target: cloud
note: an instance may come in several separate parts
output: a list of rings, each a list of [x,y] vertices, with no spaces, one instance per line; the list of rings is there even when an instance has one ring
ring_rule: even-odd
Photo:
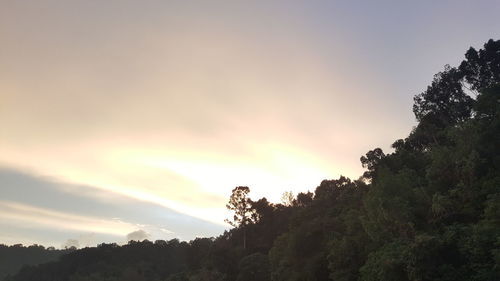
[[[74,247],[75,248],[79,248],[80,246],[79,240],[73,239],[69,239],[64,243],[62,244],[62,248],[66,249]]]
[[[36,226],[39,227],[54,228],[62,230],[87,231],[118,236],[135,228],[135,224],[119,221],[88,216],[66,213],[51,209],[42,208],[21,203],[5,201],[0,200],[0,219],[15,225],[32,228]]]
[[[59,246],[70,237],[78,240],[81,247],[95,246],[99,243],[123,242],[124,235],[137,229],[143,229],[151,234],[151,239],[171,239],[174,235],[159,228],[168,229],[184,239],[195,239],[195,233],[203,232],[205,236],[215,236],[223,231],[224,227],[184,215],[159,205],[110,192],[90,186],[77,185],[65,182],[56,178],[46,177],[28,170],[22,170],[0,165],[0,188],[1,192],[0,209],[0,243],[13,244],[19,243],[28,244],[42,244],[48,246]],[[108,222],[113,226],[125,225],[128,227],[112,234],[95,231],[95,226],[104,224]],[[52,212],[44,217],[47,211]],[[94,226],[86,228],[89,224]],[[40,214],[39,209],[44,213]],[[74,219],[75,214],[78,218]]]
[[[169,234],[173,234],[175,233],[169,230],[164,228],[160,228],[160,230],[162,233]]]
[[[345,93],[332,81],[337,79],[328,72],[317,52],[302,44],[305,40],[295,40],[298,30],[291,27],[287,12],[265,17],[274,25],[281,23],[280,35],[256,32],[243,33],[220,26],[219,16],[206,14],[200,19],[197,12],[185,10],[186,15],[180,16],[169,9],[157,9],[173,15],[159,18],[170,23],[144,27],[148,32],[135,28],[125,34],[107,20],[122,14],[110,13],[111,5],[104,4],[98,15],[92,16],[92,21],[71,21],[71,28],[54,25],[54,17],[71,14],[74,10],[58,13],[48,11],[34,21],[46,31],[43,35],[8,36],[0,61],[8,61],[17,67],[0,67],[0,76],[9,84],[0,88],[8,103],[2,110],[0,141],[0,160],[14,166],[26,165],[34,170],[69,182],[89,185],[145,201],[153,202],[185,214],[221,224],[226,216],[224,208],[228,192],[237,185],[252,185],[253,195],[259,189],[266,193],[272,186],[278,198],[282,187],[288,188],[290,182],[306,188],[337,172],[326,156],[308,161],[299,155],[292,155],[290,161],[282,161],[282,155],[271,154],[276,149],[260,142],[273,142],[277,148],[300,140],[305,135],[311,135],[313,140],[307,144],[297,143],[290,145],[309,155],[317,140],[330,140],[332,134],[308,133],[303,131],[329,122],[333,119],[342,120],[351,115],[338,113],[341,109],[354,107],[336,103],[336,110],[330,109],[330,100],[313,102],[312,93],[332,97],[331,93]],[[77,43],[73,30],[80,30],[85,34],[90,25],[101,24],[102,35]],[[12,34],[26,34],[17,23],[20,18],[6,12],[4,21],[12,23]],[[170,21],[188,24],[179,32]],[[286,162],[290,169],[278,173],[282,162]],[[22,43],[28,49],[20,52],[16,45]],[[24,8],[13,6],[21,14],[25,15]],[[245,13],[248,24],[255,19]],[[52,67],[47,71],[45,60],[50,61]],[[35,42],[19,42],[21,37]],[[76,17],[89,15],[78,11]],[[270,45],[252,44],[269,41]],[[199,29],[198,22],[203,22],[203,30]],[[151,22],[149,13],[145,22]]]
[[[150,234],[143,230],[138,230],[127,234],[126,239],[127,237],[127,241],[142,241],[150,238]]]

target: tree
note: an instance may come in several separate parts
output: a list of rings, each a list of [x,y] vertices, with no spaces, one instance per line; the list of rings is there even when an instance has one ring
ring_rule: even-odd
[[[267,221],[271,219],[275,208],[272,204],[268,202],[266,198],[262,198],[260,199],[252,202],[252,206],[254,218],[253,219],[256,223],[257,221],[261,222],[262,220]]]
[[[464,91],[464,74],[456,68],[453,68],[447,65],[444,71],[436,74],[430,86],[422,93],[414,97],[413,111],[417,120],[419,123],[410,136],[411,139],[418,144],[417,146],[427,150],[432,146],[449,142],[449,138],[446,134],[444,129],[466,121],[472,116],[472,109],[475,101]]]
[[[368,169],[368,171],[364,172],[363,177],[364,177],[368,179],[372,179],[375,177],[376,173],[376,168],[380,163],[381,161],[385,156],[384,152],[379,148],[375,148],[374,150],[370,150],[370,151],[366,153],[366,156],[362,156],[360,159],[361,162],[363,167]]]
[[[293,192],[291,191],[285,191],[282,195],[281,197],[281,201],[284,206],[290,206],[294,205],[295,198]]]
[[[491,39],[486,43],[484,45],[484,49],[477,51],[472,47],[465,53],[466,60],[462,62],[459,68],[462,73],[465,77],[465,79],[470,85],[472,90],[477,90],[481,91],[500,83],[500,40],[495,41]]]
[[[413,111],[416,117],[419,122],[431,122],[440,129],[466,120],[470,118],[473,104],[473,99],[464,92],[462,82],[463,74],[457,69],[449,66],[445,66],[445,70],[435,75],[434,79],[430,86],[422,93],[414,97]]]
[[[266,281],[270,280],[270,273],[268,257],[267,255],[260,253],[255,253],[250,255],[243,258],[242,259],[239,264],[239,273],[236,281],[254,281],[252,280]]]
[[[238,186],[232,190],[232,194],[226,207],[230,210],[235,212],[234,213],[232,220],[226,219],[225,221],[234,227],[242,228],[244,237],[243,240],[243,248],[246,249],[246,226],[251,223],[255,222],[255,211],[252,206],[252,200],[249,198],[247,196],[250,191],[249,187],[243,186]]]
[[[297,206],[302,207],[309,205],[313,200],[313,198],[314,194],[312,192],[308,192],[306,193],[300,192],[297,196],[296,202]]]

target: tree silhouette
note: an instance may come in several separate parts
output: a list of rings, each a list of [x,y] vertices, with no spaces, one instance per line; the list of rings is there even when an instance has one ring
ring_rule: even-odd
[[[238,186],[232,190],[232,194],[230,197],[228,204],[226,204],[227,209],[234,211],[234,214],[232,220],[226,219],[225,221],[234,227],[241,228],[243,229],[243,248],[246,249],[246,226],[256,220],[255,211],[252,206],[252,201],[247,196],[250,191],[249,187],[243,186]]]
[[[364,172],[363,177],[364,177],[368,179],[372,179],[375,177],[376,173],[376,168],[380,163],[381,161],[385,156],[384,152],[379,148],[375,148],[374,150],[370,150],[370,151],[366,153],[366,156],[362,156],[360,159],[361,162],[363,167],[368,169],[368,171]]]
[[[472,90],[477,90],[481,91],[492,87],[500,83],[500,40],[495,41],[491,39],[486,43],[484,44],[484,48],[478,51],[471,47],[465,54],[466,60],[461,63],[459,69],[465,77],[465,79],[470,85]]]
[[[418,121],[425,124],[430,122],[439,129],[467,120],[471,115],[473,103],[473,99],[464,92],[462,81],[463,75],[457,68],[453,68],[447,65],[444,71],[436,74],[432,83],[424,92],[414,97],[413,111]]]

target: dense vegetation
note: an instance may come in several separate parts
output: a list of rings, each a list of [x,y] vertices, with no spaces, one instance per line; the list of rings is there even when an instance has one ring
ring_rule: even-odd
[[[487,281],[500,280],[500,41],[489,40],[479,52],[472,48],[467,51],[464,61],[457,67],[445,67],[444,71],[437,74],[428,89],[415,97],[414,111],[418,124],[405,139],[398,140],[393,144],[394,152],[386,154],[378,147],[361,158],[362,164],[367,170],[359,180],[352,180],[344,177],[334,180],[324,180],[313,193],[301,193],[282,204],[271,204],[264,198],[254,202],[248,198],[249,188],[240,186],[234,189],[227,207],[235,212],[235,217],[229,221],[236,227],[214,239],[207,238],[186,242],[175,241],[132,242],[125,246],[107,245],[79,250],[65,255],[60,261],[37,266],[26,267],[18,274],[6,280],[12,281],[63,280],[75,281],[94,280],[149,280],[153,281],[238,280],[288,280],[387,281],[464,280]]]
[[[73,249],[58,250],[52,247],[45,248],[45,247],[38,245],[33,245],[25,247],[20,244],[9,246],[0,244],[0,280],[3,280],[7,275],[17,273],[23,265],[36,265],[57,260],[61,256],[72,251]]]

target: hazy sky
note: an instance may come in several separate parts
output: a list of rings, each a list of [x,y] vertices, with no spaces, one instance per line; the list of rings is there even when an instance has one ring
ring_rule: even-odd
[[[60,247],[77,241],[80,247],[101,242],[124,242],[128,239],[191,239],[197,236],[215,236],[228,227],[222,222],[228,215],[225,205],[233,187],[241,185],[249,186],[253,198],[265,197],[277,203],[283,191],[311,191],[323,180],[345,175],[356,179],[363,172],[358,157],[377,146],[387,150],[393,141],[406,136],[415,123],[411,111],[412,97],[426,88],[433,76],[446,64],[458,65],[469,46],[480,47],[488,38],[500,38],[500,1],[216,1],[45,0],[19,1],[0,0],[0,243],[38,243]]]

